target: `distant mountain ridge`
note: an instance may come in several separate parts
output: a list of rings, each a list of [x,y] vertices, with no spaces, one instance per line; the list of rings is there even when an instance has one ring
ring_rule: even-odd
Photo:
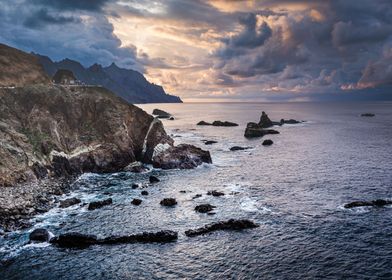
[[[107,67],[103,67],[99,64],[95,64],[87,68],[78,62],[70,59],[66,59],[56,62],[52,61],[49,57],[37,54],[35,54],[47,74],[51,77],[60,69],[66,69],[72,71],[76,78],[86,84],[93,85],[100,85],[110,90],[118,96],[130,103],[181,103],[182,101],[179,97],[167,94],[164,90],[163,87],[149,82],[142,74],[134,70],[121,68],[113,63]]]

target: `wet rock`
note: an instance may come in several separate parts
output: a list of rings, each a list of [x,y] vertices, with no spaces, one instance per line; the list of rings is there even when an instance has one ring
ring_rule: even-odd
[[[350,209],[351,208],[368,206],[379,207],[387,206],[388,205],[392,205],[392,201],[390,200],[376,199],[378,200],[368,201],[357,201],[349,203],[344,205],[344,208]]]
[[[202,126],[211,126],[212,124],[213,123],[209,123],[204,121],[201,121],[197,123],[197,125]]]
[[[109,205],[113,203],[112,198],[109,198],[104,200],[98,201],[96,201],[89,203],[88,208],[88,210],[93,210],[104,207],[105,206]]]
[[[196,195],[191,198],[194,199],[202,197],[202,194],[196,194]]]
[[[265,129],[258,124],[251,122],[249,124],[248,122],[244,135],[247,139],[248,138],[262,137],[268,134],[279,134],[279,132],[275,130],[271,129]]]
[[[165,231],[153,232],[145,232],[140,234],[123,236],[119,236],[109,237],[98,241],[97,243],[103,245],[107,244],[111,244],[136,243],[163,243],[172,242],[178,239],[178,233],[170,230],[163,230]]]
[[[132,200],[131,204],[138,206],[139,205],[143,202],[141,201],[143,200],[139,199],[136,198]]]
[[[199,212],[200,213],[206,213],[211,211],[215,208],[217,207],[210,204],[200,204],[202,205],[198,205],[195,207],[195,211]]]
[[[217,191],[215,190],[211,190],[213,191],[209,191],[208,190],[207,195],[211,195],[215,197],[223,196],[226,195],[222,192]]]
[[[71,198],[60,201],[60,206],[58,207],[63,208],[67,208],[76,204],[82,203],[81,202],[81,200],[75,197]]]
[[[158,109],[154,109],[152,113],[154,115],[159,118],[163,118],[167,119],[171,117],[171,114],[165,111]]]
[[[364,113],[360,115],[362,116],[360,117],[373,117],[376,115],[372,113]]]
[[[183,193],[187,193],[187,191],[185,190],[181,190],[178,192]]]
[[[165,199],[161,200],[160,205],[170,207],[177,205],[177,202],[175,198],[163,198]]]
[[[300,121],[298,121],[294,119],[284,120],[286,119],[281,119],[280,123],[283,125],[284,124],[297,124],[302,122]]]
[[[134,184],[131,185],[132,190],[133,189],[135,189],[139,188],[139,184],[134,183]]]
[[[60,234],[59,236],[55,237],[50,240],[50,243],[54,244],[59,247],[66,248],[85,248],[98,243],[98,238],[94,235],[88,235],[75,232],[69,232],[71,233]]]
[[[211,140],[208,140],[203,142],[205,143],[203,144],[207,145],[211,145],[219,142]]]
[[[185,233],[188,237],[192,237],[209,233],[214,231],[223,230],[241,230],[255,228],[259,226],[252,221],[248,220],[241,220],[229,219],[231,220],[213,223],[197,229],[189,230],[185,231]]]
[[[262,128],[268,128],[273,126],[274,125],[272,121],[269,118],[267,114],[263,111],[259,121],[258,126]]]
[[[263,141],[262,144],[264,146],[269,146],[273,144],[273,141],[269,139],[267,139]]]
[[[237,151],[250,149],[252,147],[244,147],[238,146],[234,146],[230,148],[230,151]]]
[[[171,147],[154,155],[152,161],[152,163],[155,168],[170,169],[190,169],[194,168],[203,163],[212,163],[211,157],[209,151],[206,151],[192,145],[182,144],[177,146]]]
[[[45,242],[49,241],[51,236],[49,231],[45,229],[41,228],[40,228],[33,230],[29,235],[29,240],[33,242]]]
[[[227,121],[214,121],[212,124],[212,126],[218,126],[229,127],[238,126],[238,124],[236,123],[231,122]]]
[[[148,195],[149,195],[148,191],[144,191],[146,190],[142,191],[141,190],[141,195],[147,196]]]
[[[147,172],[148,170],[148,168],[143,165],[143,164],[139,162],[129,164],[125,169],[124,167],[124,171],[135,173],[140,173]]]
[[[149,182],[152,183],[156,183],[161,181],[155,176],[151,175],[149,178]]]

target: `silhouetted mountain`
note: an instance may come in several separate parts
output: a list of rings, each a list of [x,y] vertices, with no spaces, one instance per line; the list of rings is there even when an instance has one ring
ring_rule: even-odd
[[[53,62],[49,57],[36,54],[48,75],[52,77],[58,69],[66,69],[72,71],[76,78],[85,84],[94,85],[101,85],[112,91],[114,93],[130,103],[181,103],[182,101],[179,97],[167,94],[161,86],[151,83],[140,73],[136,71],[122,68],[113,63],[107,67],[103,67],[99,64],[95,64],[87,68],[83,67],[79,62],[73,60],[67,59],[57,62]]]

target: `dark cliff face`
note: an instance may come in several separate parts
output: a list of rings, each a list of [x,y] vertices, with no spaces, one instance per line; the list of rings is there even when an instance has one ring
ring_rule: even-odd
[[[121,68],[114,64],[107,67],[103,67],[99,64],[95,64],[87,68],[83,67],[79,62],[68,59],[63,60],[58,62],[54,62],[46,56],[36,55],[43,66],[48,75],[53,76],[58,69],[66,69],[72,71],[76,77],[79,80],[86,84],[93,85],[101,85],[107,88],[120,97],[130,103],[182,103],[181,98],[167,94],[161,86],[153,84],[147,81],[143,75],[137,71]]]
[[[80,87],[72,88],[37,85],[11,89],[0,89],[0,157],[2,161],[0,165],[0,184],[11,185],[17,182],[28,182],[41,177],[57,177],[88,172],[111,172],[120,170],[135,160],[151,161],[151,156],[144,156],[151,154],[157,144],[173,145],[173,140],[166,135],[161,122],[137,107],[127,103],[102,87]]]
[[[38,59],[34,56],[26,53],[14,48],[7,46],[3,44],[0,44],[0,87],[4,87],[23,86],[27,84],[50,84],[50,79],[45,72],[42,66],[38,63]]]

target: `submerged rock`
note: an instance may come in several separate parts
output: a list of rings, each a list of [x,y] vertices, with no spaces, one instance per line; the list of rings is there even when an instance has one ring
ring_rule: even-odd
[[[213,124],[203,121],[201,121],[197,123],[197,125],[202,126],[210,126]]]
[[[196,195],[191,198],[194,199],[202,197],[202,194],[196,194]]]
[[[50,240],[51,235],[49,231],[45,229],[41,228],[40,228],[33,230],[29,235],[29,240],[35,242],[46,242]]]
[[[217,207],[210,204],[200,204],[202,205],[198,205],[195,207],[195,211],[202,213],[206,213],[211,211],[215,208]]]
[[[215,197],[223,196],[226,195],[222,192],[214,190],[210,191],[209,192],[208,190],[207,195],[211,195]]]
[[[178,168],[179,169],[189,169],[194,168],[203,163],[212,163],[211,157],[209,151],[206,151],[192,145],[182,144],[177,146],[171,147],[158,153],[153,156],[152,163],[155,168],[170,169]]]
[[[351,208],[368,206],[381,207],[389,205],[392,205],[392,201],[390,200],[376,199],[378,200],[368,201],[357,201],[349,203],[344,205],[344,208],[348,208],[347,209]]]
[[[133,235],[109,237],[98,241],[99,244],[111,244],[134,243],[161,243],[172,242],[178,239],[178,233],[170,230],[163,230],[165,231],[153,232],[146,232],[139,234]]]
[[[238,146],[234,146],[230,148],[230,151],[237,151],[250,149],[252,147],[244,147]]]
[[[132,200],[131,203],[132,204],[136,206],[140,205],[142,202],[142,201],[143,200],[139,199],[136,198]]]
[[[112,198],[109,198],[104,200],[98,201],[96,201],[89,203],[88,208],[88,210],[93,210],[104,207],[105,206],[109,205],[113,203]]]
[[[156,183],[161,181],[155,176],[151,175],[150,177],[149,175],[149,182],[152,183]]]
[[[263,141],[262,144],[262,145],[267,146],[269,146],[273,144],[273,141],[269,139],[267,139]]]
[[[142,191],[141,190],[141,195],[147,196],[148,195],[149,195],[148,191],[144,191],[146,190]]]
[[[300,121],[298,121],[294,119],[284,120],[286,119],[281,119],[280,123],[283,125],[284,124],[297,124],[302,122]]]
[[[165,111],[158,109],[154,109],[152,113],[154,115],[158,117],[159,118],[170,118],[172,115],[169,113]]]
[[[60,234],[59,236],[55,237],[50,240],[50,243],[54,244],[59,247],[66,248],[85,248],[98,243],[98,238],[94,235],[88,235],[75,232],[69,232],[71,233]]]
[[[214,126],[218,126],[229,127],[238,126],[238,124],[236,123],[231,122],[227,121],[215,121],[211,124]]]
[[[175,198],[163,198],[165,199],[161,200],[160,204],[163,206],[171,207],[177,205],[177,202]]]
[[[376,115],[372,113],[364,113],[360,115],[362,116],[360,117],[373,117]]]
[[[139,184],[135,183],[134,182],[131,186],[132,189],[136,189],[139,188]]]
[[[206,145],[210,145],[218,143],[217,141],[211,140],[208,140],[204,141],[205,146]]]
[[[252,221],[248,220],[241,220],[229,219],[231,220],[213,223],[197,229],[189,230],[185,231],[185,233],[188,237],[192,237],[196,236],[201,235],[215,231],[222,230],[238,230],[249,229],[258,227],[259,226]]]
[[[60,206],[58,207],[63,208],[67,208],[74,205],[81,203],[81,200],[75,197],[71,198],[63,200],[60,201]]]

